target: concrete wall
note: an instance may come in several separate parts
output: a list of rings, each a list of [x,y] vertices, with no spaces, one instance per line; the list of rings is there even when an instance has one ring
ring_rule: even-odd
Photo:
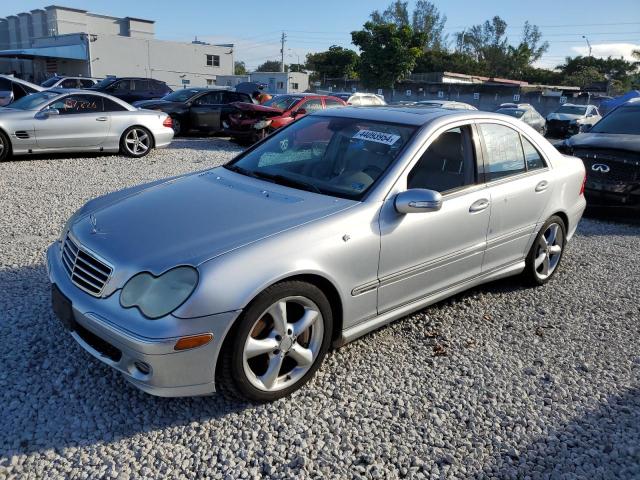
[[[233,74],[234,62],[232,48],[198,44],[183,43],[108,35],[98,35],[96,40],[90,43],[92,67],[91,74],[95,77],[104,77],[108,75],[149,77],[164,81],[173,88],[183,88],[182,79],[191,81],[189,86],[203,86],[214,85],[217,74],[228,75]],[[206,54],[220,55],[220,67],[206,66]]]

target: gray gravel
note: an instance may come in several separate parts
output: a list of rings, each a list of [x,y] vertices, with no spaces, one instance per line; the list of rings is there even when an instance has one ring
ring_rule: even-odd
[[[312,383],[291,397],[268,405],[243,405],[219,397],[160,399],[138,392],[116,373],[82,351],[61,328],[49,308],[49,288],[43,263],[44,249],[58,234],[66,218],[88,198],[137,183],[215,165],[231,157],[239,149],[220,139],[185,139],[140,161],[108,156],[23,160],[0,165],[0,478],[321,478],[422,478],[615,479],[640,478],[640,227],[584,219],[553,282],[543,288],[527,289],[514,278],[477,288],[398,322],[330,354]]]

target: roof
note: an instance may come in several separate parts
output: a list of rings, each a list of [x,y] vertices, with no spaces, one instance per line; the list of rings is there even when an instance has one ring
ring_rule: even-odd
[[[421,126],[437,118],[448,115],[464,115],[477,114],[477,111],[459,110],[449,110],[436,108],[428,109],[412,107],[374,106],[369,106],[365,107],[347,107],[336,109],[323,110],[313,113],[317,115],[361,119],[375,121],[380,121],[417,126]]]

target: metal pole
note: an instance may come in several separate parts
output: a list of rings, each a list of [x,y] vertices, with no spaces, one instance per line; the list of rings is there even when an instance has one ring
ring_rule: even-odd
[[[592,55],[592,48],[588,38],[584,35],[581,37],[584,38],[586,41],[588,48],[589,55],[587,56],[591,57]]]
[[[284,31],[282,32],[281,41],[281,72],[285,72],[284,57],[284,49],[286,37],[286,35]]]

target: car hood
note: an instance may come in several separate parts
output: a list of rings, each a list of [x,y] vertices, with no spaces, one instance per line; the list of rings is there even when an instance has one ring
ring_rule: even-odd
[[[640,152],[640,135],[620,134],[590,133],[582,133],[569,138],[566,142],[567,146],[574,148],[589,148],[625,150],[636,152]]]
[[[164,182],[151,184],[141,190],[132,189],[124,192],[107,195],[82,209],[71,227],[72,234],[83,245],[114,265],[116,270],[128,270],[131,274],[144,270],[157,274],[180,264],[196,265],[230,251],[353,206],[356,202],[294,189],[247,177],[219,167],[212,170],[175,178]]]
[[[586,118],[582,115],[563,113],[552,113],[547,116],[547,120],[557,120],[568,121],[584,118]]]

